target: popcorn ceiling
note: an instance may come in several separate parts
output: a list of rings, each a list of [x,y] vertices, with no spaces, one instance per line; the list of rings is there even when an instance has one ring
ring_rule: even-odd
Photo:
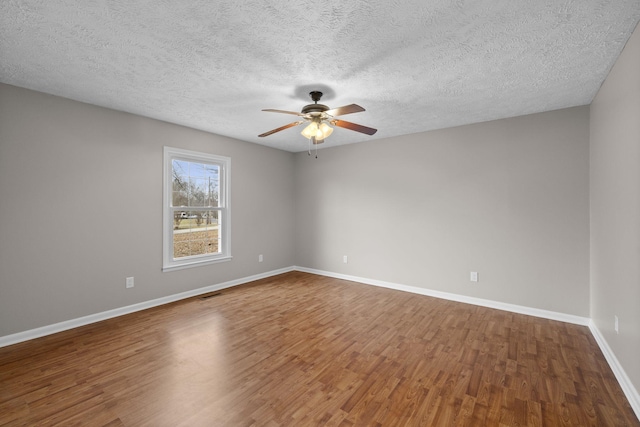
[[[324,145],[334,146],[581,105],[590,103],[640,18],[640,3],[636,0],[554,0],[544,1],[516,0],[441,1],[407,0],[250,1],[86,0],[7,0],[0,2],[0,82],[23,87],[295,152],[307,150],[307,140],[300,135],[301,125],[261,139],[256,135],[294,121],[297,117],[260,111],[264,108],[298,111],[311,101],[307,94],[311,89],[326,92],[321,102],[333,108],[355,102],[368,111],[343,117],[353,122],[380,129],[373,137],[338,128]]]

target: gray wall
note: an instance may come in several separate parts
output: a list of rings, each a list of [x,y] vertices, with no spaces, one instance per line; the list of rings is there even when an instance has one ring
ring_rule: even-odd
[[[640,390],[640,256],[640,29],[637,28],[604,83],[591,106],[590,123],[590,145],[591,165],[590,169],[591,259],[591,317],[613,351],[637,390]],[[619,335],[614,332],[614,315],[619,317]]]
[[[300,266],[587,317],[589,313],[589,144],[589,107],[568,109],[321,150],[318,159],[301,152],[295,157],[296,263]],[[479,271],[479,283],[470,283],[469,271]],[[343,255],[348,255],[348,264],[343,263]]]
[[[289,266],[293,259],[293,155],[286,152],[27,90],[0,84],[0,337],[14,333]],[[232,213],[232,261],[213,265],[166,273],[162,273],[162,158],[164,145],[228,156],[232,159],[231,193]],[[135,288],[125,289],[126,276],[135,276]],[[258,263],[259,253],[264,254],[264,263]]]

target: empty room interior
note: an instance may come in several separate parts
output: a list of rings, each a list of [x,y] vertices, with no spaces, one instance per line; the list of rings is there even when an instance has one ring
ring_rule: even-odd
[[[98,0],[79,3],[27,0],[0,3],[0,425],[232,426],[640,426],[640,28],[640,3],[636,0],[437,2],[372,0],[348,2],[157,2]]]

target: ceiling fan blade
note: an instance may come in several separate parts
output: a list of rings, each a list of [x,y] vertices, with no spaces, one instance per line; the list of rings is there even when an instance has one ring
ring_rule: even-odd
[[[303,119],[302,121],[297,121],[272,130],[259,135],[257,136],[261,137],[265,137],[275,133],[304,123]]]
[[[301,113],[283,110],[273,109],[264,109],[261,111],[270,112],[274,112],[279,113],[290,114],[299,116],[303,116],[302,115]]]
[[[376,133],[377,129],[372,128],[361,125],[346,121],[337,119],[330,121],[333,125],[344,128],[362,133],[369,135],[372,135]]]
[[[348,114],[365,111],[366,110],[362,107],[356,104],[352,104],[344,106],[333,109],[327,110],[325,113],[332,116],[338,116]]]

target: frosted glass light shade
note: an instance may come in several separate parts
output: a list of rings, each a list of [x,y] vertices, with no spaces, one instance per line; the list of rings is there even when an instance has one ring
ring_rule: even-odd
[[[319,139],[325,139],[332,134],[333,130],[333,128],[332,128],[325,123],[322,123],[319,127],[318,131],[319,135],[317,133],[316,138]]]
[[[318,132],[318,126],[316,122],[311,122],[308,126],[304,128],[301,134],[309,140],[312,136],[316,136]]]

